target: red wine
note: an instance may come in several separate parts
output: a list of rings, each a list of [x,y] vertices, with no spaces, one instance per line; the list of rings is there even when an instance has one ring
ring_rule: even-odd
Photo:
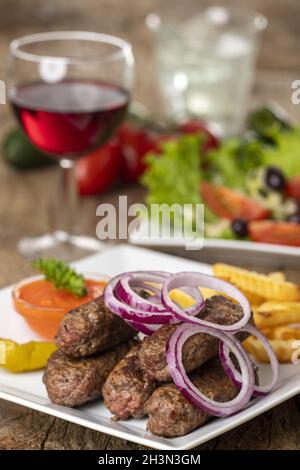
[[[37,82],[20,86],[11,93],[10,100],[18,119],[32,143],[41,149],[55,156],[64,156],[70,158],[75,158],[103,144],[114,132],[122,120],[126,112],[129,99],[128,93],[122,89],[106,83],[91,81],[72,80],[53,84]]]

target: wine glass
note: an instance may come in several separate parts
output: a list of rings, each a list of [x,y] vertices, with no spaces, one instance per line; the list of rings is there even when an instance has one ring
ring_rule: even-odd
[[[131,45],[123,39],[114,36],[92,32],[68,31],[61,31],[29,35],[12,41],[7,67],[8,97],[16,118],[32,143],[51,157],[57,160],[62,171],[62,190],[59,202],[60,222],[59,230],[39,237],[22,239],[17,247],[26,256],[33,257],[42,252],[58,246],[75,246],[88,250],[97,251],[103,244],[95,238],[80,235],[76,233],[78,200],[75,173],[75,159],[104,144],[114,133],[124,117],[128,107],[133,80],[133,72],[134,62]]]

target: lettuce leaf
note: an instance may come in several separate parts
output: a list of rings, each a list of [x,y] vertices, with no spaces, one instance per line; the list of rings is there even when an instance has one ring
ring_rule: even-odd
[[[294,127],[289,131],[283,132],[279,132],[274,136],[275,146],[269,146],[264,149],[263,155],[263,166],[275,166],[281,169],[287,178],[291,178],[296,175],[300,174],[300,130],[298,127]]]
[[[237,138],[231,138],[224,142],[219,149],[210,152],[208,156],[209,167],[207,173],[207,179],[210,179],[214,183],[224,185],[231,188],[235,188],[243,190],[245,189],[245,179],[250,170],[257,168],[263,164],[263,147],[261,142],[257,140],[249,140]]]
[[[201,203],[200,188],[200,182],[202,178],[202,173],[200,167],[200,158],[201,140],[199,136],[187,135],[182,137],[177,141],[169,141],[162,144],[162,155],[149,154],[144,158],[147,163],[147,169],[141,179],[142,184],[149,190],[146,199],[147,204],[166,204],[171,205],[175,203],[180,204],[194,204]]]
[[[262,168],[269,166],[276,166],[281,170],[288,179],[300,173],[300,128],[296,127],[283,131],[277,126],[273,126],[272,138],[273,142],[272,146],[258,139],[231,138],[224,142],[219,149],[210,152],[208,156],[209,167],[207,173],[207,178],[217,184],[221,184],[234,189],[240,189],[246,192],[245,183],[245,179],[251,170]]]

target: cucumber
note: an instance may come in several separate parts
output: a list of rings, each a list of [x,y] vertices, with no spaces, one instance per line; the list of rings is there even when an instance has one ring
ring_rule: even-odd
[[[2,146],[2,151],[3,159],[10,165],[18,169],[22,170],[42,167],[54,163],[54,160],[51,159],[41,151],[34,147],[24,133],[16,127],[8,132],[3,141]]]

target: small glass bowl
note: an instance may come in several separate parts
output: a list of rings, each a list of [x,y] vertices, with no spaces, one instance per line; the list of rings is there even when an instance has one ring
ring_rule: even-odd
[[[29,277],[16,284],[12,293],[13,302],[15,309],[25,320],[32,329],[34,331],[44,339],[51,342],[54,338],[64,315],[71,309],[67,306],[58,307],[35,305],[21,298],[21,288],[27,284],[44,279],[43,275]],[[103,289],[109,278],[109,277],[105,275],[92,273],[83,273],[85,279],[95,281],[100,283],[103,282]],[[104,291],[99,284],[99,290],[95,288],[95,295],[81,303],[79,301],[78,305],[85,303],[99,296]]]

